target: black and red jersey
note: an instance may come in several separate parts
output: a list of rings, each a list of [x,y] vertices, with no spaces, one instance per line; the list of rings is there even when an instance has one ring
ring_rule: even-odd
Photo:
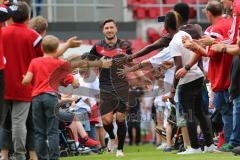
[[[127,41],[122,41],[124,40],[117,39],[117,43],[113,45],[110,45],[105,42],[105,40],[101,40],[96,43],[93,47],[90,52],[90,55],[93,56],[94,59],[99,59],[104,56],[106,57],[104,58],[110,58],[113,60],[113,64],[111,68],[107,69],[103,69],[101,70],[99,80],[100,84],[100,88],[106,88],[103,86],[116,85],[120,87],[120,86],[128,84],[127,80],[118,76],[117,73],[117,68],[121,68],[123,66],[118,66],[116,65],[114,60],[124,55],[125,54],[132,54],[132,51],[130,45]]]

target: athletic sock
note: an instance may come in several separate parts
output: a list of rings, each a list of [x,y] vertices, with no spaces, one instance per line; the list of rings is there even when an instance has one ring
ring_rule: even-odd
[[[126,135],[126,125],[125,121],[121,122],[118,122],[117,120],[117,124],[118,128],[117,130],[118,144],[118,150],[123,150],[124,143]]]
[[[107,125],[103,125],[103,126],[105,130],[109,135],[110,139],[115,139],[115,136],[113,130],[114,129],[113,124],[109,124]]]

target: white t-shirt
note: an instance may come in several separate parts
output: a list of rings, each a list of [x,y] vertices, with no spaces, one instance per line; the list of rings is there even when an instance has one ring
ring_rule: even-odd
[[[157,54],[149,59],[150,63],[154,66],[152,67],[159,67],[159,65],[163,63],[165,61],[172,61],[173,63],[173,59],[170,53],[169,48],[169,47],[162,49],[158,54]],[[175,69],[175,67],[173,67],[169,69],[165,72],[164,82],[172,83],[173,81]]]
[[[174,61],[171,54],[170,53],[169,47],[166,47],[157,54],[150,58],[149,60],[153,67],[157,67],[165,61]],[[170,91],[172,85],[174,77],[175,70],[175,66],[174,66],[171,68],[167,69],[164,75],[164,88],[167,93],[165,93],[165,95],[169,95],[171,93],[166,91]],[[161,100],[159,101],[162,101],[162,95],[159,96],[155,98],[156,103],[158,103],[159,97]],[[176,93],[174,99],[177,100],[177,96]],[[158,85],[157,87],[159,87]]]
[[[169,45],[169,49],[172,56],[173,57],[181,56],[182,58],[182,64],[184,65],[188,63],[192,58],[194,53],[191,51],[187,49],[183,46],[182,39],[183,36],[189,36],[192,40],[192,37],[187,33],[183,31],[178,31],[174,36]],[[197,64],[196,64],[191,67],[191,68],[184,77],[180,79],[178,85],[180,85],[188,83],[193,81],[199,78],[204,76],[202,72],[199,67],[198,68]]]
[[[95,95],[99,94],[100,89],[99,88],[99,80],[97,76],[93,74],[95,74],[95,72],[91,70],[90,72],[91,72],[89,77],[91,78],[85,78],[85,79],[80,75],[78,75],[78,79],[80,84],[80,87],[84,87],[84,97],[83,95],[81,96],[83,100],[87,99],[87,97],[90,101],[91,105],[92,105],[96,104],[96,100]]]

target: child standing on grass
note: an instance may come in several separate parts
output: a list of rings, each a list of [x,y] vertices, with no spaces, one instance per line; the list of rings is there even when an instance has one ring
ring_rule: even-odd
[[[35,129],[36,149],[37,154],[39,160],[48,159],[57,160],[59,156],[59,145],[58,124],[59,120],[55,115],[55,107],[58,102],[58,92],[49,85],[49,78],[57,69],[62,68],[63,72],[69,71],[70,73],[71,68],[82,67],[99,67],[107,68],[111,66],[111,61],[97,61],[89,62],[91,61],[80,60],[76,62],[66,62],[57,58],[57,49],[59,45],[59,41],[56,37],[49,35],[44,38],[42,42],[42,48],[44,53],[43,57],[36,58],[32,60],[30,64],[26,75],[23,76],[22,84],[27,84],[32,83],[33,87],[32,98],[33,116],[33,120]],[[64,77],[62,80],[58,80],[60,81],[64,80]]]

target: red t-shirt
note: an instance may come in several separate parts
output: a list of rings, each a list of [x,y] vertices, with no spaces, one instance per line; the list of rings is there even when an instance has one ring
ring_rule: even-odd
[[[30,103],[31,99],[32,87],[30,86],[25,86],[21,83],[23,78],[22,76],[26,73],[29,65],[32,59],[43,55],[41,48],[41,41],[42,37],[36,32],[29,28],[24,24],[13,23],[12,25],[2,28],[2,33],[3,45],[4,55],[6,59],[6,63],[4,71],[4,77],[5,89],[4,98],[8,100],[26,101]]]
[[[32,85],[33,87],[32,97],[36,96],[42,93],[51,92],[58,93],[57,89],[59,88],[57,87],[63,83],[66,83],[66,78],[69,78],[69,67],[68,63],[62,60],[56,58],[50,57],[40,57],[32,60],[29,67],[28,72],[31,72],[33,75]],[[70,80],[69,83],[71,83]]]
[[[232,61],[232,56],[228,54],[224,54],[211,51],[213,50],[208,49],[208,56],[210,57],[208,75],[211,85],[213,91],[222,91],[229,88],[230,84],[230,68]],[[208,29],[204,32],[208,34],[208,35],[216,37],[217,42],[218,41],[222,41],[227,38],[228,38],[229,34],[229,33],[225,31],[229,31],[232,23],[231,19],[220,18],[217,22],[217,23],[207,28]]]
[[[3,51],[3,47],[2,42],[3,44],[2,39],[2,25],[0,22],[0,69],[1,71],[4,67],[4,62]]]
[[[229,35],[227,39],[225,40],[224,41],[225,44],[236,44],[239,32],[240,18],[240,0],[234,0],[233,5],[233,15],[231,29],[229,31]]]

